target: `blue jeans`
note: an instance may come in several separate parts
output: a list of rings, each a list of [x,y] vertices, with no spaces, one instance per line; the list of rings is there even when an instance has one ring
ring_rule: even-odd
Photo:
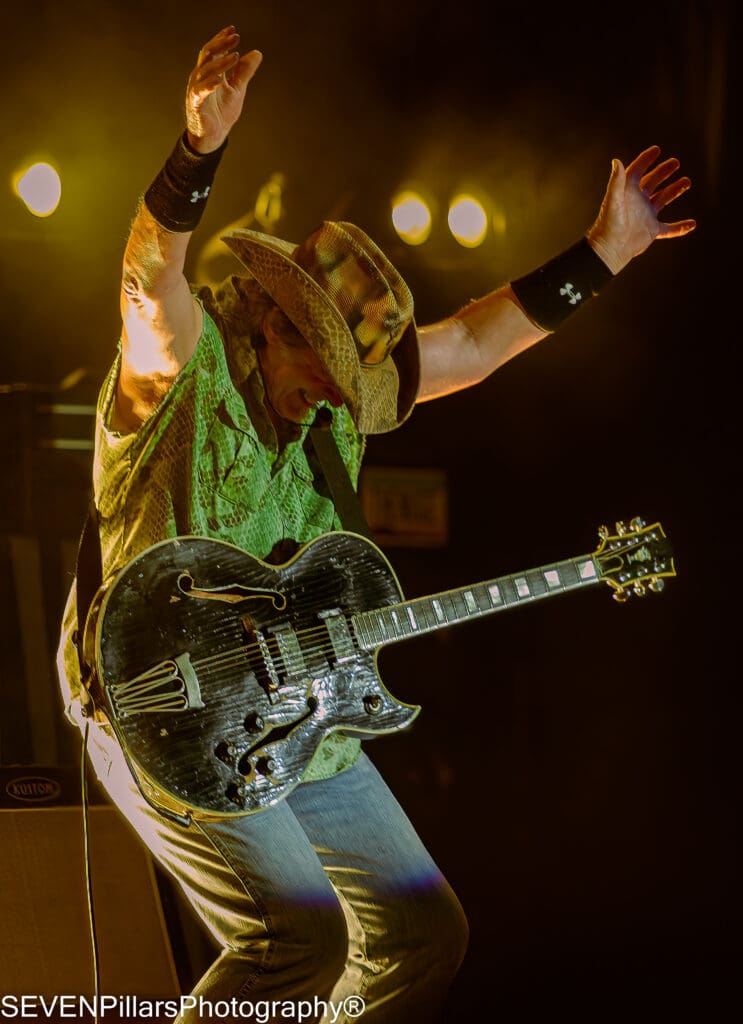
[[[224,1020],[224,1004],[238,1000],[236,1020],[275,1021],[300,1020],[322,1024],[340,1024],[361,1019],[363,1024],[424,1024],[435,1020],[466,947],[467,927],[461,906],[384,781],[364,753],[355,765],[331,779],[301,784],[279,805],[248,816],[180,827],[153,811],[138,792],[118,746],[100,727],[92,726],[87,750],[103,786],[158,861],[173,876],[223,951],[190,994],[197,1007],[183,1007],[179,1022],[196,1024],[209,1019],[209,1007],[220,1002],[214,1018]]]

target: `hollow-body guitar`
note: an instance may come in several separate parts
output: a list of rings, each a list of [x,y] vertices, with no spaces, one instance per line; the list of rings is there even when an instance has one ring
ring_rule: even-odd
[[[595,552],[430,596],[405,600],[393,569],[379,547],[355,533],[327,533],[305,545],[286,565],[272,566],[229,544],[213,539],[186,536],[163,541],[138,555],[96,594],[85,630],[85,657],[92,669],[89,691],[118,737],[143,792],[152,803],[186,816],[217,818],[261,811],[285,797],[299,782],[321,740],[335,730],[367,737],[407,729],[420,710],[391,696],[377,672],[377,652],[385,645],[605,581],[619,600],[663,587],[665,578],[676,575],[672,554],[662,526],[637,519],[599,530],[600,544]]]

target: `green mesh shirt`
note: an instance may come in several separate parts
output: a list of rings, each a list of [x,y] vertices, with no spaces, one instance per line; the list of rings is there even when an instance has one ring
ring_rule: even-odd
[[[280,439],[264,409],[262,382],[250,340],[228,326],[208,300],[214,319],[205,309],[202,334],[195,352],[153,414],[135,433],[119,434],[108,428],[122,358],[118,355],[101,389],[98,405],[93,481],[99,520],[104,579],[127,564],[138,553],[161,540],[180,535],[199,535],[227,541],[264,560],[286,539],[303,544],[325,532],[342,528],[304,426]],[[304,781],[329,777],[356,762],[361,741],[334,732],[321,743],[305,773]],[[332,430],[353,482],[357,482],[364,443],[346,409],[335,410]],[[69,641],[74,623],[74,593],[66,609],[62,683],[68,706],[79,697],[80,687],[75,649]]]

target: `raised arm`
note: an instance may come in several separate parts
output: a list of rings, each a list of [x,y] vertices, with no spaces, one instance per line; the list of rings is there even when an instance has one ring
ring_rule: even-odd
[[[202,48],[188,80],[185,103],[186,129],[165,165],[141,201],[130,231],[124,257],[121,294],[122,334],[122,365],[112,426],[121,430],[134,430],[150,414],[193,353],[202,329],[201,314],[184,274],[187,246],[200,218],[229,132],[240,117],[248,84],[261,63],[262,55],[255,49],[241,57],[237,49],[240,40],[232,25],[219,32]]]
[[[661,150],[655,145],[643,151],[626,168],[615,158],[598,217],[582,241],[544,267],[473,302],[446,320],[421,328],[421,384],[418,400],[423,401],[461,390],[484,379],[505,362],[554,331],[565,318],[656,240],[680,237],[695,229],[695,221],[688,219],[666,224],[658,218],[661,211],[690,187],[689,177],[672,178],[681,165],[675,157],[656,164]]]

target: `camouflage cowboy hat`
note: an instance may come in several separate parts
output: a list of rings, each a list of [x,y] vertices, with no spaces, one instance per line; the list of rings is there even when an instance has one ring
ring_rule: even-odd
[[[370,434],[386,432],[399,426],[409,415],[415,403],[419,381],[419,355],[417,331],[413,315],[413,299],[407,284],[374,242],[358,226],[345,222],[325,221],[299,246],[250,229],[236,229],[221,238],[254,278],[295,325],[330,374],[361,433]]]

